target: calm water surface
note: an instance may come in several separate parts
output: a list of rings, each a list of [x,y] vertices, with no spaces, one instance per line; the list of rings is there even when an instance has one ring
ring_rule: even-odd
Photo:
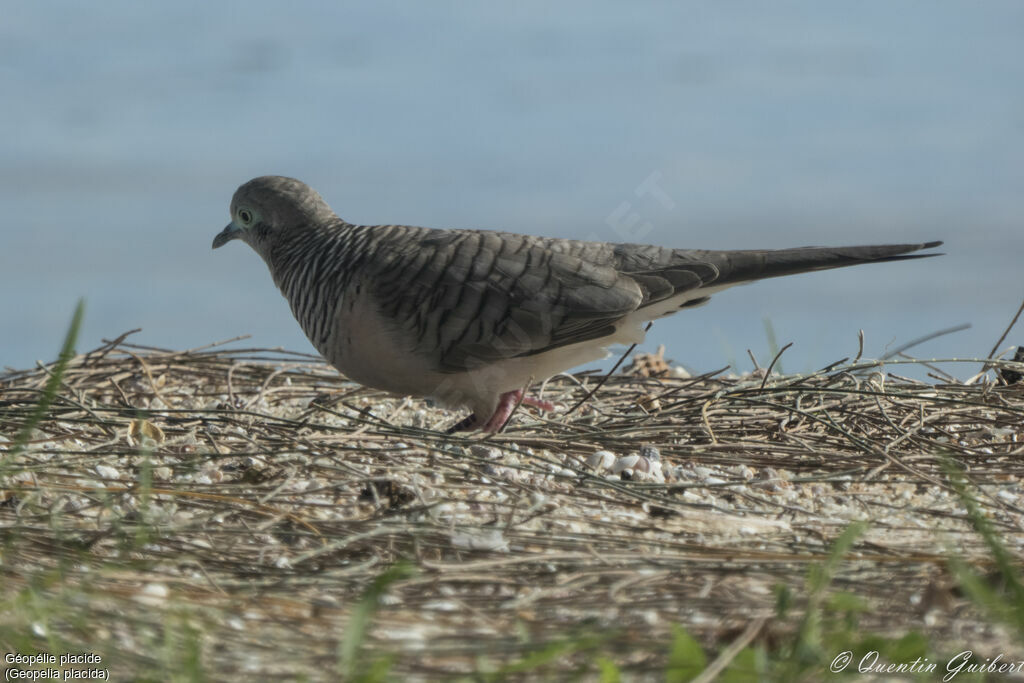
[[[986,355],[1024,295],[1021,256],[1024,251],[1024,6],[1016,2],[824,5],[820,3],[517,3],[515,8],[469,3],[144,3],[6,2],[0,29],[0,92],[4,92],[0,136],[0,366],[23,367],[54,356],[77,297],[88,299],[81,350],[136,326],[138,343],[181,349],[247,333],[254,344],[311,350],[256,255],[239,243],[212,253],[211,238],[226,222],[229,197],[240,182],[267,173],[298,176],[318,188],[342,217],[355,222],[407,222],[439,227],[490,227],[537,234],[706,248],[741,248],[943,239],[947,244],[942,258],[801,276],[730,290],[705,307],[656,324],[646,345],[667,344],[670,356],[700,371],[735,361],[747,369],[746,348],[768,362],[767,318],[780,344],[795,342],[784,358],[785,370],[808,370],[856,352],[856,331],[865,329],[869,356],[934,330],[970,321],[974,328],[918,347],[922,357]],[[1024,343],[1022,328],[1007,343]]]

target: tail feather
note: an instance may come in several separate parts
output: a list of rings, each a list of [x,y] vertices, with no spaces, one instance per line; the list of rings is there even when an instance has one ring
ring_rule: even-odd
[[[861,264],[918,259],[941,255],[937,253],[918,254],[910,253],[941,246],[941,240],[917,244],[874,245],[843,247],[804,247],[787,249],[709,252],[709,261],[719,269],[719,277],[714,281],[716,285],[737,283],[746,281]]]

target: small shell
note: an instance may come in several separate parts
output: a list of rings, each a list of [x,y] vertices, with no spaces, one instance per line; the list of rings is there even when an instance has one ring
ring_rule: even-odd
[[[133,596],[136,602],[149,606],[160,606],[167,602],[169,594],[169,589],[165,584],[159,583],[148,583]]]
[[[649,444],[645,444],[640,447],[640,455],[652,462],[659,461],[661,459],[659,450],[656,446]]]
[[[627,469],[634,469],[640,459],[640,455],[633,454],[621,457],[616,460],[611,468],[612,474],[618,474]]]
[[[105,479],[111,479],[115,480],[120,479],[120,473],[116,468],[106,465],[99,464],[94,467],[94,469],[99,476]]]
[[[747,481],[749,481],[754,478],[755,473],[748,465],[738,465],[728,469],[729,472]]]
[[[610,469],[614,464],[616,460],[615,455],[611,452],[606,450],[602,450],[591,454],[586,461],[586,465],[591,469],[597,471],[605,469]]]
[[[133,444],[145,444],[147,440],[151,440],[154,445],[161,445],[165,440],[165,436],[163,431],[155,424],[145,419],[134,419],[130,422],[129,429],[129,435]]]
[[[451,545],[456,548],[474,550],[509,551],[508,542],[503,536],[501,530],[492,529],[488,531],[480,533],[468,532],[453,532],[450,537]]]
[[[501,453],[498,449],[480,444],[474,444],[469,447],[470,453],[474,456],[490,460],[495,460],[500,459]]]
[[[692,480],[698,478],[696,473],[694,472],[693,465],[688,463],[688,464],[677,465],[671,468],[672,477],[681,480]]]

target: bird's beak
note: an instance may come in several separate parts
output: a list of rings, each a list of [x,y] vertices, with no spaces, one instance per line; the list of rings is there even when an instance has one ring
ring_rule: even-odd
[[[242,228],[238,227],[232,222],[227,225],[213,240],[212,247],[214,249],[218,248],[228,242],[241,236]]]

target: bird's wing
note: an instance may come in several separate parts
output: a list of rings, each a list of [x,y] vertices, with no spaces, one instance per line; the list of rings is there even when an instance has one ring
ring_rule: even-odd
[[[615,267],[614,245],[545,239],[506,233],[463,231],[428,231],[415,240],[391,246],[386,271],[373,276],[375,295],[383,316],[393,322],[406,340],[413,340],[413,351],[434,360],[439,371],[456,372],[508,358],[540,353],[558,347],[613,335],[616,322],[631,312],[684,290],[697,288],[718,276],[716,267],[697,262],[625,274]]]
[[[380,243],[370,278],[380,310],[415,353],[430,359],[439,371],[456,372],[508,358],[541,353],[559,347],[611,336],[620,320],[634,311],[652,306],[650,320],[707,297],[698,290],[713,284],[716,289],[759,279],[865,263],[923,258],[934,255],[910,253],[937,246],[942,242],[829,248],[814,247],[774,250],[723,251],[683,250],[644,245],[563,240],[487,231],[446,231],[400,226],[398,237]],[[653,306],[672,298],[671,306]]]

